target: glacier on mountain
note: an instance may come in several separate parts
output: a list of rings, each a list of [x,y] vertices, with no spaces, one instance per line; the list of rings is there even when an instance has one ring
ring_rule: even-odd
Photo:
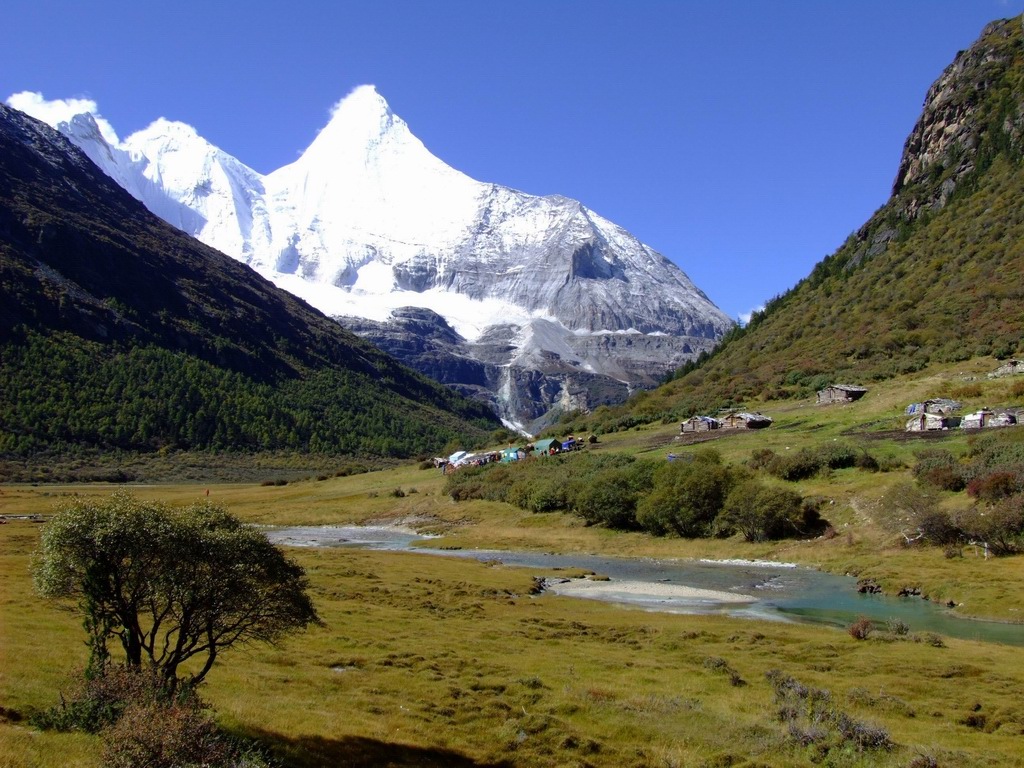
[[[191,126],[162,119],[120,141],[88,111],[55,125],[112,178],[164,220],[237,259],[417,367],[476,396],[488,397],[507,421],[523,429],[538,429],[565,409],[589,408],[624,397],[632,388],[652,385],[665,373],[712,346],[732,323],[675,265],[621,228],[574,200],[558,196],[536,196],[470,178],[433,156],[372,86],[361,86],[334,107],[329,121],[297,161],[263,176],[200,137]],[[400,326],[414,316],[420,332],[430,317],[454,330],[462,340],[431,349],[428,362],[402,353],[410,347]],[[457,380],[467,369],[461,363],[449,377],[440,361],[445,355],[483,365],[481,379],[471,385]],[[403,312],[407,306],[429,310],[426,315]]]

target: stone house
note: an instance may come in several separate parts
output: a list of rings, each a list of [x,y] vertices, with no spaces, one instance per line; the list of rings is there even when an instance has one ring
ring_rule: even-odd
[[[982,409],[976,412],[966,415],[961,423],[961,428],[966,429],[977,429],[993,427],[1009,426],[1017,423],[1017,418],[1015,414],[1007,412],[998,412],[988,409]]]
[[[908,415],[913,415],[923,413],[947,416],[961,409],[962,405],[960,402],[954,400],[942,398],[936,398],[908,405],[904,412]]]
[[[959,418],[945,415],[930,413],[921,411],[906,422],[906,432],[919,432],[943,430],[948,429],[952,426],[956,426],[955,422],[959,422]]]
[[[867,392],[867,388],[861,386],[844,384],[835,384],[817,392],[817,397],[816,404],[848,403],[860,399]]]

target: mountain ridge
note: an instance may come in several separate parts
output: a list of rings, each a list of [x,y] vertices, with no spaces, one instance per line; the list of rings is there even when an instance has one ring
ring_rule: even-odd
[[[98,129],[83,122],[60,125],[105,171],[162,218],[246,263],[329,314],[386,322],[394,310],[409,305],[439,313],[465,340],[458,354],[473,357],[476,342],[491,327],[515,326],[523,332],[503,334],[511,350],[500,366],[537,371],[549,379],[545,391],[561,391],[567,371],[603,377],[623,392],[654,385],[666,372],[712,346],[733,323],[671,261],[577,201],[555,195],[538,197],[492,183],[479,182],[449,167],[429,152],[372,86],[362,86],[338,104],[327,124],[297,160],[263,177],[190,132],[185,143],[167,135],[170,123],[157,123],[110,148]],[[491,392],[504,417],[521,425],[545,418],[558,399],[533,400],[527,391],[505,397],[519,375],[510,372]],[[630,345],[614,343],[613,335],[625,333],[665,337],[632,360]],[[625,365],[610,359],[606,344],[579,343],[588,334],[608,341]],[[527,403],[527,409],[509,409],[512,401]],[[529,328],[538,321],[545,327],[536,333]],[[558,349],[574,348],[569,360]],[[546,365],[554,353],[559,365]]]

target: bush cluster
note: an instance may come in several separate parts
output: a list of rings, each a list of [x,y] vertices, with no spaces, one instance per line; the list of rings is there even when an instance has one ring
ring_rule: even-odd
[[[192,688],[186,688],[171,696],[157,673],[147,670],[136,670],[119,666],[108,666],[100,672],[83,675],[62,695],[60,704],[33,717],[33,724],[38,727],[64,731],[81,731],[100,734],[103,741],[103,765],[113,768],[177,768],[181,766],[203,766],[207,768],[266,768],[272,764],[254,745],[244,744],[222,732],[215,723],[212,714]]]
[[[770,670],[766,676],[773,689],[777,717],[787,728],[789,738],[801,746],[813,749],[823,761],[829,758],[830,753],[840,753],[851,749],[858,753],[870,751],[889,751],[895,746],[889,735],[883,728],[854,719],[839,709],[830,691],[808,686],[778,670]]]
[[[797,481],[809,478],[823,471],[857,467],[870,471],[877,471],[879,467],[878,461],[864,451],[858,450],[844,443],[833,443],[811,448],[804,448],[789,454],[780,455],[769,449],[758,449],[753,452],[747,466],[757,469],[763,469],[775,476],[788,481]]]
[[[725,465],[716,451],[704,449],[665,463],[619,455],[578,454],[534,459],[508,464],[492,464],[459,470],[448,478],[445,491],[455,501],[478,499],[507,502],[534,513],[565,512],[577,515],[590,525],[601,525],[618,530],[642,530],[657,536],[671,535],[692,538],[739,533],[752,542],[817,532],[821,525],[816,506],[793,491],[758,481],[747,467]]]
[[[969,508],[951,512],[941,507],[935,492],[926,487],[904,484],[895,486],[887,495],[880,510],[879,520],[883,526],[902,535],[907,544],[919,542],[950,548],[973,544],[985,547],[990,554],[997,555],[1013,554],[1024,549],[1024,494],[1016,494],[998,499],[990,503],[978,503]]]
[[[913,473],[918,482],[917,488],[901,487],[889,495],[884,510],[884,520],[891,529],[900,531],[907,540],[920,540],[937,545],[956,548],[968,543],[984,546],[989,553],[999,555],[1011,554],[1024,549],[1024,435],[1016,430],[1003,430],[972,437],[966,456],[958,457],[945,449],[927,449],[917,452]],[[964,491],[976,501],[973,507],[953,513],[942,510],[934,489],[955,492]]]

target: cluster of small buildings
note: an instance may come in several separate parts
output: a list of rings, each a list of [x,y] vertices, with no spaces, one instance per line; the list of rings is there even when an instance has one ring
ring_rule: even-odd
[[[466,466],[480,466],[497,461],[502,460],[502,452],[471,453],[463,449],[452,454],[446,458],[442,457],[434,457],[433,462],[434,466],[439,468],[445,473],[451,472],[458,468]]]
[[[955,414],[963,407],[959,401],[943,398],[936,398],[909,404],[904,413],[910,417],[905,424],[906,432],[924,432],[954,428],[973,429],[1007,426],[1024,422],[1024,409],[996,410],[985,408],[962,417]],[[544,456],[582,449],[583,441],[570,436],[564,440],[548,438],[520,447],[510,447],[501,451],[482,454],[472,454],[461,450],[446,458],[434,458],[434,464],[448,472],[461,466],[485,464],[494,461],[509,462],[521,460],[530,456]],[[733,411],[720,416],[696,415],[680,422],[680,434],[735,429],[759,430],[769,427],[773,422],[772,418],[758,412]],[[817,392],[816,404],[823,405],[855,402],[868,392],[866,387],[848,384],[833,384]],[[993,377],[1024,373],[1024,361],[1010,360],[988,376]],[[678,457],[670,453],[670,460]]]
[[[909,432],[918,432],[944,430],[960,426],[964,419],[953,414],[963,406],[958,401],[947,399],[930,399],[922,402],[912,403],[905,408],[905,415],[912,417],[906,421],[905,430]]]
[[[906,432],[918,432],[944,430],[958,427],[962,429],[978,429],[994,427],[1012,426],[1018,423],[1018,414],[1008,411],[997,411],[985,408],[962,417],[946,414],[937,414],[922,412],[916,414],[906,422]]]
[[[680,433],[701,432],[722,429],[761,429],[769,427],[773,422],[772,418],[757,412],[732,412],[720,417],[700,416],[694,416],[681,422]]]
[[[562,440],[551,438],[543,439],[520,447],[512,446],[502,450],[480,453],[472,453],[462,450],[456,452],[447,457],[434,457],[433,465],[447,474],[465,466],[480,466],[495,462],[507,463],[522,460],[531,456],[546,456],[579,450],[584,447],[584,441],[570,436]]]
[[[761,429],[769,427],[773,422],[772,418],[757,412],[747,412],[735,411],[719,417],[697,415],[681,422],[681,433],[703,432],[721,429]],[[845,384],[835,384],[817,392],[817,404],[849,403],[859,399],[867,392],[867,388],[861,386]]]
[[[954,415],[963,406],[958,401],[946,399],[934,399],[908,405],[905,412],[912,417],[906,423],[906,432],[917,432],[947,430],[952,428],[971,429],[1010,426],[1019,423],[1019,416],[1017,409],[995,410],[987,408],[962,416]]]

